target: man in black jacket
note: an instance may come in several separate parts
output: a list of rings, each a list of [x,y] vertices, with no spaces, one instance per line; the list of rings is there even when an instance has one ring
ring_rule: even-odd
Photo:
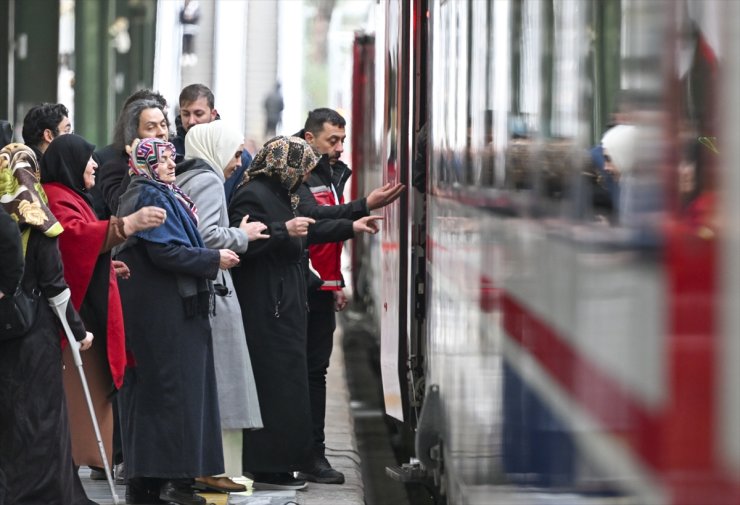
[[[308,299],[309,309],[307,332],[307,356],[314,442],[313,458],[300,473],[299,477],[313,482],[339,484],[344,483],[344,475],[331,467],[325,456],[324,425],[326,398],[326,376],[333,344],[333,334],[336,326],[335,311],[342,311],[347,306],[347,299],[343,291],[344,283],[341,273],[341,260],[342,242],[309,245],[311,265],[316,273],[309,285]],[[383,207],[396,200],[405,189],[402,184],[388,184],[372,191],[367,197],[345,203],[343,197],[344,186],[351,173],[349,167],[340,160],[346,135],[344,118],[332,109],[320,108],[310,112],[303,129],[297,134],[318,150],[322,158],[307,180],[298,190],[300,198],[298,209],[301,215],[317,219],[356,219],[368,215],[371,210]]]

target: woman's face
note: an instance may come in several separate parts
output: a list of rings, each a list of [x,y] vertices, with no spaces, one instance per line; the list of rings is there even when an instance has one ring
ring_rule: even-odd
[[[95,184],[95,171],[98,166],[91,156],[85,168],[83,175],[83,180],[85,189],[91,189]]]
[[[176,165],[174,160],[174,156],[172,151],[168,149],[164,151],[159,161],[156,171],[160,181],[169,184],[174,183],[175,179],[175,169]]]
[[[234,157],[231,158],[230,161],[224,169],[224,175],[225,179],[229,179],[236,169],[241,166],[241,158],[244,147],[242,143],[236,150]]]

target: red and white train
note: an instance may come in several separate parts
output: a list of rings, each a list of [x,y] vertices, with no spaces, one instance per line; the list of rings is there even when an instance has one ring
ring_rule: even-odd
[[[720,0],[385,0],[375,33],[356,35],[351,129],[353,190],[359,196],[383,182],[404,182],[410,191],[386,210],[382,234],[355,243],[353,254],[355,296],[378,321],[386,412],[415,431],[418,468],[434,477],[449,504],[561,504],[712,505],[740,503],[740,163],[740,1]],[[623,148],[632,161],[618,179],[605,172],[598,159],[600,139],[611,122],[632,125],[634,134]],[[426,123],[426,150],[419,133]],[[411,190],[414,175],[423,183]]]

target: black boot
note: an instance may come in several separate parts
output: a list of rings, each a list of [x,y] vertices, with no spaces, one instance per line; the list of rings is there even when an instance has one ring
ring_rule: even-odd
[[[179,505],[206,505],[206,499],[199,496],[194,493],[192,487],[192,479],[179,479],[177,480],[169,480],[164,483],[160,489],[159,497],[161,500]]]
[[[159,499],[159,490],[162,482],[157,479],[143,478],[133,478],[127,480],[125,498],[127,504],[142,505],[160,504],[167,503]]]
[[[344,474],[332,468],[324,454],[324,450],[316,450],[305,466],[298,472],[297,477],[307,481],[328,484],[343,484],[345,480]]]

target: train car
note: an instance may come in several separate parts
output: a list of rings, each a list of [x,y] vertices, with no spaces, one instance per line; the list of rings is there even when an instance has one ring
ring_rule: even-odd
[[[383,182],[404,182],[410,191],[385,211],[383,232],[354,254],[357,295],[378,321],[386,413],[415,432],[416,460],[388,473],[410,480],[430,475],[449,504],[740,504],[740,178],[737,133],[740,122],[740,34],[734,24],[740,17],[740,2],[704,0],[386,0],[375,37],[357,38],[354,80],[354,132],[363,131],[364,141],[353,144],[356,195]],[[358,50],[371,39],[375,49]]]

